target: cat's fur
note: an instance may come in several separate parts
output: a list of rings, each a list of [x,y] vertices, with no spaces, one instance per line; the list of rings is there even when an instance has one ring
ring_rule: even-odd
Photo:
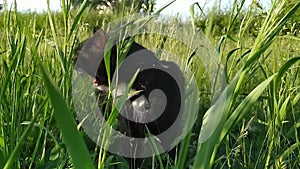
[[[151,113],[150,108],[152,106],[149,100],[148,100],[150,92],[156,88],[158,84],[166,94],[169,104],[169,105],[161,116],[152,122],[144,123],[138,123],[127,119],[119,114],[118,118],[119,124],[118,130],[122,133],[128,136],[138,138],[145,138],[149,130],[151,134],[156,135],[168,129],[177,117],[175,112],[180,108],[180,99],[176,93],[181,93],[173,87],[171,83],[165,83],[160,81],[165,80],[169,81],[169,79],[165,79],[164,74],[163,74],[154,70],[150,71],[143,71],[139,73],[132,87],[133,90],[138,91],[142,91],[128,98],[128,99],[124,106],[124,111],[129,111],[125,113],[132,113],[134,108],[142,113],[132,115],[138,120],[142,120],[143,116],[143,113]],[[83,46],[82,44],[77,50],[77,57],[81,57],[81,63],[75,66],[82,69],[91,76],[95,78],[96,88],[96,94],[100,103],[105,101],[108,88],[108,77],[105,67],[104,58],[100,63],[99,59],[101,54],[103,58],[105,44],[107,43],[110,35],[98,29],[94,30],[94,44],[88,46],[87,53],[80,53]],[[135,42],[132,42],[130,49],[125,57],[126,57],[140,50],[146,50],[146,55],[150,57],[156,56],[155,54],[149,50]],[[116,70],[117,52],[116,46],[113,46],[111,51],[110,60],[110,72],[113,74]],[[130,168],[139,168],[141,165],[142,159],[129,159]],[[155,105],[155,100],[152,100],[152,104]],[[102,106],[102,113],[104,110]],[[174,157],[174,151],[172,153]]]

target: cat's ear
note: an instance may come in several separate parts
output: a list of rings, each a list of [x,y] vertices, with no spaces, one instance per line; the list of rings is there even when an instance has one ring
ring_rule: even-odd
[[[97,26],[93,28],[93,36],[96,36],[98,38],[108,37],[109,35],[104,32],[99,26]]]
[[[95,32],[100,31],[104,33],[102,29],[98,26],[95,26],[93,29],[93,33],[97,33]]]

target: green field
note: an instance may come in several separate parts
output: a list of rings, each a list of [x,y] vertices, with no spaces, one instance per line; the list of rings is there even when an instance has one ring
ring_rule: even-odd
[[[144,168],[173,168],[178,169],[193,168],[197,169],[218,168],[300,168],[300,22],[299,18],[300,2],[289,4],[287,0],[274,0],[268,12],[253,5],[245,8],[241,2],[236,1],[230,9],[218,15],[214,10],[205,12],[186,21],[182,21],[176,17],[169,18],[171,28],[177,25],[190,26],[196,31],[202,31],[211,42],[216,51],[219,64],[224,66],[226,85],[220,100],[212,101],[211,82],[201,60],[194,57],[189,68],[195,75],[200,93],[198,118],[192,130],[180,143],[176,148],[176,156],[173,161],[165,154],[153,157],[150,163],[145,164]],[[106,152],[92,142],[86,135],[80,125],[75,112],[72,97],[72,80],[74,64],[73,60],[80,42],[91,36],[93,28],[97,26],[102,27],[109,22],[127,15],[131,16],[130,10],[123,8],[120,13],[100,14],[84,3],[80,7],[72,9],[68,6],[63,6],[62,12],[58,13],[49,12],[41,14],[27,12],[27,13],[5,10],[0,13],[0,154],[0,168],[41,168],[116,168],[121,169],[129,168],[126,159]],[[185,64],[194,51],[171,40],[163,44],[165,48],[177,54]],[[160,48],[161,37],[153,35],[136,37],[136,41],[141,43],[149,48]],[[213,134],[204,140],[200,133],[209,133]],[[209,124],[201,129],[202,123]],[[193,39],[193,34],[189,35],[188,39]],[[193,9],[190,14],[194,16]],[[211,114],[217,113],[217,117]]]

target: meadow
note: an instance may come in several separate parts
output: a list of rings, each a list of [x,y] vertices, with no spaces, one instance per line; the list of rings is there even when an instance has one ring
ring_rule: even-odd
[[[215,168],[300,168],[300,38],[299,13],[300,1],[289,5],[287,0],[274,0],[269,10],[264,10],[257,7],[254,0],[250,7],[244,8],[244,1],[235,0],[233,6],[226,12],[219,15],[214,11],[204,11],[196,16],[192,7],[190,20],[182,21],[174,16],[169,19],[171,27],[179,25],[192,27],[195,31],[202,31],[211,42],[216,52],[219,64],[224,66],[223,74],[226,80],[224,87],[218,98],[213,98],[211,81],[200,60],[195,57],[194,49],[187,49],[175,42],[171,41],[166,42],[163,47],[173,51],[186,63],[192,57],[190,68],[195,75],[199,90],[199,106],[198,117],[192,129],[176,148],[176,156],[174,161],[165,154],[153,157],[151,163],[144,168],[173,168],[177,169],[190,168],[200,169]],[[104,14],[100,14],[88,6],[86,0],[80,7],[72,9],[70,5],[62,5],[62,12],[53,13],[49,10],[42,14],[32,12],[22,13],[11,10],[5,10],[0,13],[0,120],[0,168],[80,168],[112,168],[125,169],[129,167],[125,158],[105,152],[88,138],[82,129],[76,115],[72,98],[72,80],[76,49],[82,41],[91,36],[95,25],[102,27],[109,22],[132,13],[130,9],[124,8],[119,12]],[[161,47],[161,37],[151,36],[146,37],[142,36],[134,39],[151,49]],[[188,39],[193,39],[193,34],[189,35]],[[205,133],[212,133],[207,137]]]

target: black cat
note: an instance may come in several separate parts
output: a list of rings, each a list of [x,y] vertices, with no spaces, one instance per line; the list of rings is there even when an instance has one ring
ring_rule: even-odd
[[[181,94],[184,90],[182,86],[184,85],[184,79],[180,70],[176,64],[172,62],[164,62],[160,63],[155,54],[141,45],[135,42],[129,37],[124,39],[123,44],[130,44],[123,54],[129,63],[129,68],[125,67],[120,64],[119,71],[119,83],[117,88],[111,94],[117,97],[121,96],[128,86],[122,84],[122,78],[126,85],[129,81],[123,78],[128,74],[127,70],[131,69],[131,76],[142,65],[151,65],[146,69],[141,69],[136,78],[133,84],[130,92],[125,103],[122,108],[120,113],[117,118],[119,123],[118,130],[123,134],[130,137],[139,138],[146,138],[148,134],[157,135],[169,129],[169,128],[175,121],[178,118],[180,109],[182,109],[183,96]],[[103,103],[107,100],[108,86],[109,81],[113,81],[113,76],[116,71],[118,58],[117,49],[118,37],[114,38],[109,42],[110,35],[98,29],[96,29],[93,36],[88,40],[83,42],[85,46],[81,45],[78,49],[75,61],[80,59],[80,62],[76,62],[75,67],[83,70],[91,76],[94,77],[94,84],[96,88],[95,92],[98,99],[99,103]],[[106,43],[112,43],[112,47],[110,51],[110,79],[109,79],[105,65],[104,58],[104,50]],[[142,161],[142,159],[129,159],[130,168],[140,168]],[[151,96],[151,92],[158,89],[164,93],[165,98],[160,98],[156,96]],[[175,72],[178,78],[173,78],[167,71]],[[106,104],[102,104],[101,111],[105,111]],[[158,109],[163,109],[162,112],[158,112]],[[172,156],[174,156],[174,151],[171,152]],[[179,127],[177,132],[180,132]]]

